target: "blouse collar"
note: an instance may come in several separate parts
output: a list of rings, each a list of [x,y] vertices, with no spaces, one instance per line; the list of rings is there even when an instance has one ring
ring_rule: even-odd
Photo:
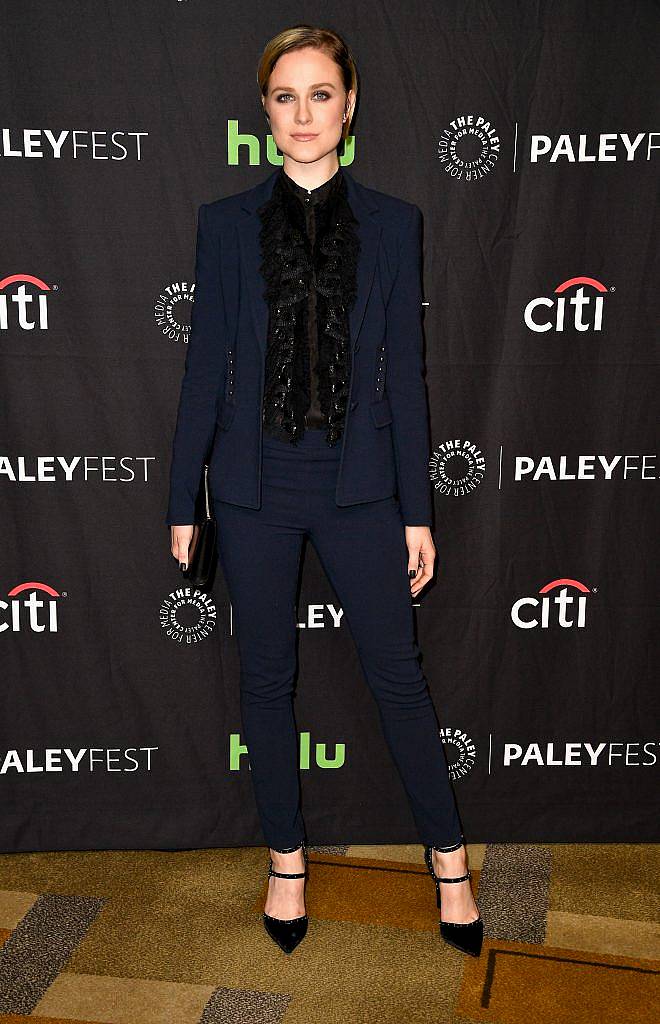
[[[330,179],[318,186],[312,189],[307,188],[298,184],[281,168],[281,175],[285,183],[296,196],[306,205],[314,205],[323,201],[334,188],[338,185],[342,177],[341,168],[340,166]]]

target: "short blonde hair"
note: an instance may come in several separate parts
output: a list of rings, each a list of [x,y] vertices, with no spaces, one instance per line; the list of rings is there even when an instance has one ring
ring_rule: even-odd
[[[305,47],[311,47],[321,50],[337,64],[341,72],[342,81],[347,94],[352,88],[357,102],[358,89],[356,64],[347,44],[336,32],[330,29],[316,27],[306,24],[297,24],[280,32],[267,43],[260,58],[257,71],[258,85],[263,96],[267,96],[269,80],[276,62],[285,53]],[[350,115],[342,125],[341,141],[345,142],[348,136],[355,109],[355,103]]]

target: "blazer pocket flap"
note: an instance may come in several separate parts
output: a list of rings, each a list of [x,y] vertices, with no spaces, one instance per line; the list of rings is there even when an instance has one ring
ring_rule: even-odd
[[[235,412],[235,403],[225,401],[223,404],[218,421],[221,428],[225,430],[229,427],[233,419]]]
[[[392,422],[392,413],[388,397],[385,397],[370,404],[371,414],[376,427],[382,427]]]

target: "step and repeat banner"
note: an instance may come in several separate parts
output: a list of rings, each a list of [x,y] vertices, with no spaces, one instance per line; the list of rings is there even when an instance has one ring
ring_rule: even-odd
[[[468,842],[657,841],[658,717],[658,186],[660,131],[657,6],[649,0],[557,3],[411,2],[354,8],[345,2],[304,5],[304,18],[345,35],[361,72],[357,114],[341,161],[361,183],[418,204],[424,213],[424,312],[438,562],[434,582],[415,601],[415,626]],[[103,848],[183,848],[262,844],[238,704],[239,665],[231,606],[220,568],[205,593],[186,586],[170,553],[166,513],[171,444],[194,299],[195,230],[198,206],[257,184],[282,162],[261,111],[256,66],[266,40],[302,18],[300,5],[173,0],[78,4],[27,0],[3,13],[1,170],[0,369],[1,644],[0,848],[3,852]],[[418,842],[413,820],[339,603],[310,544],[305,548],[297,608],[299,664],[296,705],[304,815],[310,844]]]

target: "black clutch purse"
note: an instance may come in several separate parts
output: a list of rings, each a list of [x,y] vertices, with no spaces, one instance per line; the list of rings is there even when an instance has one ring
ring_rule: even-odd
[[[205,588],[215,567],[217,559],[217,522],[211,512],[212,504],[209,491],[208,474],[209,465],[204,463],[204,500],[205,516],[200,525],[196,545],[186,570],[182,570],[182,575],[193,585],[201,589]]]

